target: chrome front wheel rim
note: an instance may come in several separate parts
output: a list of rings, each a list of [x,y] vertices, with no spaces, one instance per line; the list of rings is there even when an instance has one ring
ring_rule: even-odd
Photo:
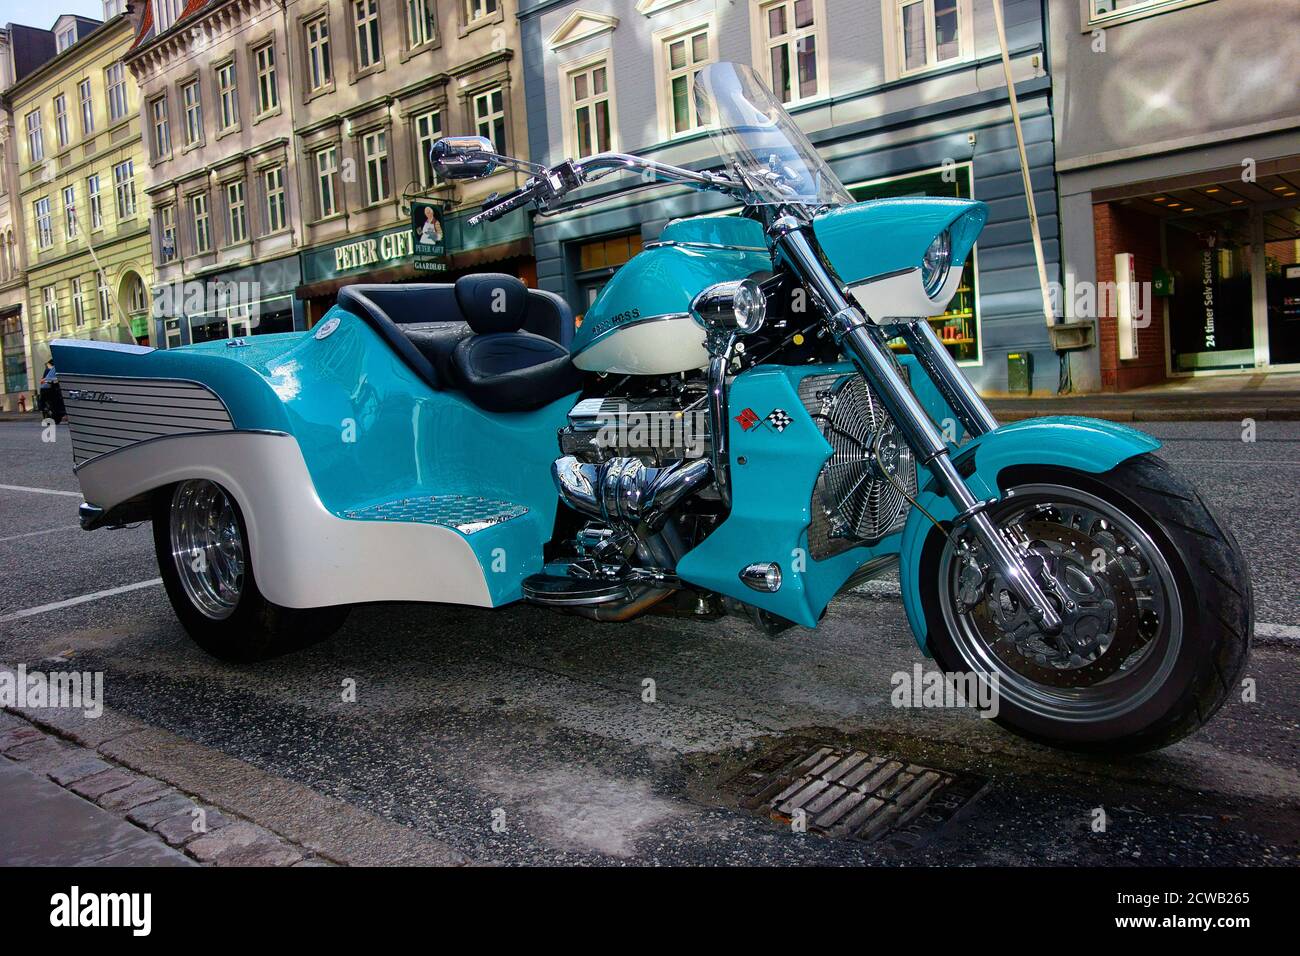
[[[213,620],[229,618],[237,606],[243,589],[245,570],[245,556],[243,536],[235,505],[220,486],[208,480],[189,480],[178,484],[172,496],[170,531],[172,558],[182,586],[191,604],[203,615]]]

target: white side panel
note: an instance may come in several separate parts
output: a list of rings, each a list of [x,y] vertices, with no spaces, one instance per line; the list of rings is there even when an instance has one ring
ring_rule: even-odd
[[[691,316],[647,320],[610,332],[573,357],[573,364],[581,370],[622,374],[669,374],[697,369],[708,364],[704,330]]]
[[[919,268],[903,273],[859,284],[851,288],[852,295],[870,318],[880,321],[939,315],[951,300],[961,280],[963,269],[953,265],[943,287],[933,299],[926,295]]]
[[[150,441],[90,461],[77,472],[86,501],[106,509],[152,489],[187,478],[205,478],[223,485],[234,497],[245,518],[257,583],[268,600],[287,607],[301,608],[375,601],[443,602],[487,607],[492,605],[481,567],[466,539],[452,529],[436,525],[388,521],[343,520],[327,510],[317,496],[296,440],[287,435],[235,431],[181,436]]]

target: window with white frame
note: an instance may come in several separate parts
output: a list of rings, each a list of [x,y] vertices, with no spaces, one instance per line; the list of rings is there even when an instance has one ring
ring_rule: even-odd
[[[437,177],[430,158],[430,154],[433,144],[442,136],[442,120],[440,111],[434,110],[416,116],[414,123],[416,136],[417,164],[419,171],[419,180],[422,187],[430,187],[436,184]]]
[[[817,97],[824,89],[824,59],[819,59],[819,50],[824,54],[823,30],[825,14],[820,0],[776,0],[756,5],[757,21],[754,26],[759,41],[756,48],[760,71],[764,73],[771,89],[781,102],[790,103]]]
[[[39,108],[26,114],[25,123],[29,162],[33,163],[42,161],[44,157],[43,144],[43,135],[41,115]]]
[[[1103,25],[1140,18],[1178,8],[1198,4],[1209,0],[1085,0],[1086,26]]]
[[[233,60],[218,67],[216,73],[218,96],[220,106],[219,111],[220,126],[223,131],[234,128],[239,121],[237,79],[235,65]]]
[[[133,160],[127,160],[121,163],[114,165],[112,169],[115,191],[117,218],[123,220],[134,216],[136,212],[136,197],[134,179],[134,167]]]
[[[78,225],[76,207],[75,186],[69,185],[62,189],[65,218],[65,233],[68,240],[76,238],[78,231]]]
[[[255,50],[254,56],[257,79],[257,108],[260,115],[274,110],[278,105],[278,91],[275,48],[272,42]]]
[[[126,0],[103,0],[103,18],[105,22],[125,11]]]
[[[378,0],[352,0],[356,61],[357,70],[365,70],[378,64],[382,56],[379,16]]]
[[[176,246],[175,215],[175,205],[168,204],[160,207],[158,216],[159,258],[160,262],[167,263],[175,260],[177,252]]]
[[[507,154],[506,131],[506,119],[503,88],[497,87],[473,96],[473,111],[477,134],[491,140],[497,152],[503,155]]]
[[[410,49],[436,40],[436,9],[434,0],[405,0],[407,40]]]
[[[83,286],[81,276],[71,278],[70,286],[72,307],[75,327],[80,328],[84,326],[86,321],[86,316]]]
[[[97,230],[103,227],[103,219],[102,204],[100,192],[100,179],[98,174],[92,174],[86,178],[87,185],[88,207],[90,214],[90,226],[92,230]]]
[[[211,232],[210,227],[207,194],[201,192],[193,194],[189,198],[195,250],[197,254],[205,254],[211,250]]]
[[[53,244],[53,234],[50,201],[48,197],[40,197],[33,202],[34,221],[36,226],[36,237],[38,250],[44,250],[50,248]]]
[[[284,229],[287,223],[286,194],[284,180],[284,166],[275,166],[264,170],[262,175],[265,206],[266,233],[274,233]]]
[[[615,120],[608,58],[567,71],[566,81],[569,106],[571,147],[570,151],[580,158],[612,150],[613,132]]]
[[[92,87],[90,79],[84,79],[78,83],[78,91],[80,107],[82,133],[84,137],[94,131],[94,113]]]
[[[151,101],[152,136],[155,160],[170,155],[171,149],[167,98],[165,94]]]
[[[55,287],[51,285],[42,288],[42,304],[46,328],[46,332],[57,332],[59,328],[59,315]]]
[[[973,20],[970,0],[886,0],[882,8],[886,16],[886,36],[890,38],[886,45],[887,74],[895,78],[935,68],[973,58]]]
[[[147,289],[142,278],[137,274],[132,274],[128,283],[128,310],[134,314],[139,314],[148,310],[149,305]]]
[[[365,172],[365,201],[368,206],[387,200],[389,193],[389,183],[388,156],[386,131],[379,130],[363,136],[363,153]]]
[[[123,64],[119,62],[111,65],[105,71],[105,91],[110,123],[127,117],[128,110],[125,71]]]
[[[225,183],[225,195],[227,210],[227,235],[229,244],[235,244],[245,242],[248,236],[245,191],[245,184],[241,179]]]
[[[67,146],[70,138],[66,96],[62,93],[54,97],[53,102],[57,145],[61,149]]]
[[[189,146],[198,143],[202,138],[203,130],[201,96],[199,81],[195,79],[182,86],[182,102],[184,113],[184,126],[185,144]]]
[[[498,0],[465,0],[466,23],[471,23],[494,15],[498,9]]]
[[[96,281],[100,323],[108,323],[111,319],[111,304],[110,291],[105,272],[101,270],[96,270]]]
[[[336,184],[337,178],[337,147],[332,145],[314,152],[317,184],[317,207],[318,215],[321,219],[335,215],[338,211]]]
[[[183,6],[182,0],[154,0],[155,33],[161,33],[170,28],[179,19]]]
[[[331,43],[327,16],[323,15],[308,22],[305,26],[308,80],[312,91],[321,89],[329,85],[332,81]]]
[[[56,36],[56,52],[60,53],[72,46],[76,41],[75,26],[68,26],[63,30],[58,32]]]
[[[667,132],[670,136],[685,133],[707,125],[709,118],[701,115],[693,94],[695,80],[699,72],[713,60],[712,43],[707,26],[701,26],[662,40],[664,86],[661,95],[666,96],[667,118]]]

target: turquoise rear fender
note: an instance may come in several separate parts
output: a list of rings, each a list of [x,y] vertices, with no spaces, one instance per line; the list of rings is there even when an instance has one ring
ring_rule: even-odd
[[[1005,425],[962,446],[953,460],[968,466],[973,455],[974,471],[965,479],[970,490],[978,499],[1002,498],[998,475],[1010,466],[1040,465],[1064,467],[1095,474],[1106,472],[1125,460],[1160,448],[1160,441],[1127,426],[1089,418],[1060,416],[1033,419]],[[913,508],[902,534],[899,572],[902,597],[907,618],[920,647],[928,654],[928,631],[922,608],[920,582],[922,549],[933,526],[920,510]],[[934,482],[923,473],[919,503],[939,521],[947,521],[956,515],[956,509],[946,497],[934,491]]]

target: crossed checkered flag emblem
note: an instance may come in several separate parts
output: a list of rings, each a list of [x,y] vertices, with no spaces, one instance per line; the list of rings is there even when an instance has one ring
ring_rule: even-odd
[[[791,416],[782,409],[775,408],[766,416],[766,420],[777,432],[783,432],[786,427],[791,424],[793,420]]]

